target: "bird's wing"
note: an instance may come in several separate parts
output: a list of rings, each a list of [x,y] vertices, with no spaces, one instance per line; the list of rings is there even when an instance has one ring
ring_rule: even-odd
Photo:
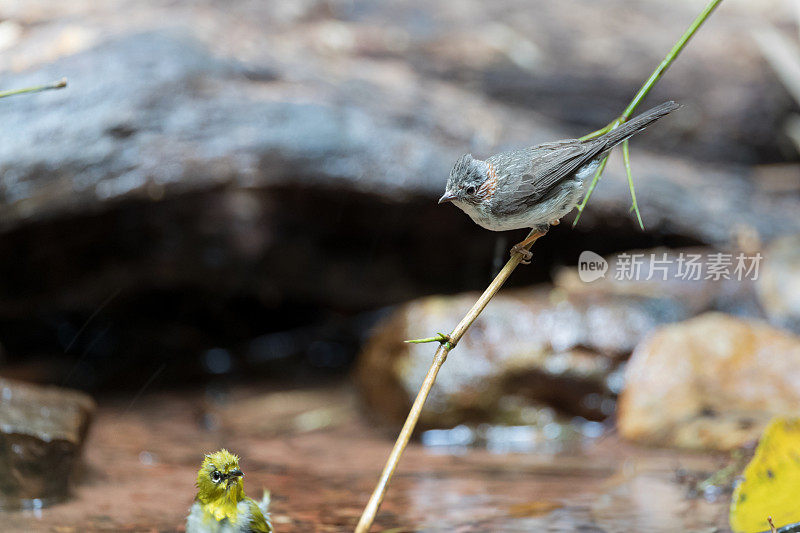
[[[599,143],[588,143],[577,140],[567,140],[535,146],[527,150],[518,152],[516,157],[525,154],[527,167],[519,169],[515,182],[510,182],[505,197],[508,202],[517,207],[526,207],[537,203],[549,193],[560,182],[573,174],[583,166],[597,157],[602,150],[603,145]]]
[[[269,513],[266,513],[266,509],[269,502],[269,494],[265,492],[265,497],[260,504],[251,498],[247,498],[251,514],[251,518],[249,528],[252,533],[272,533],[273,529],[269,520]]]

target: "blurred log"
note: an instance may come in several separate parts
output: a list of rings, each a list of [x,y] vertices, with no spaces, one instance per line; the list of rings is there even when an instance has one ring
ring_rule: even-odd
[[[480,157],[503,149],[583,134],[614,117],[695,12],[688,4],[575,1],[461,5],[412,0],[370,7],[311,1],[296,5],[237,3],[234,17],[221,10],[198,23],[191,5],[177,2],[157,6],[121,1],[98,7],[81,23],[82,6],[51,6],[46,15],[31,2],[4,8],[3,15],[37,27],[21,33],[0,59],[5,84],[21,87],[68,74],[72,84],[66,91],[14,99],[3,104],[4,129],[12,133],[0,146],[0,332],[11,354],[63,351],[65,330],[74,331],[110,294],[120,294],[110,331],[99,325],[84,364],[101,359],[114,367],[144,351],[156,358],[180,357],[273,331],[308,325],[331,313],[352,314],[436,292],[456,292],[483,287],[505,237],[478,229],[457,209],[435,205],[453,161],[467,150]],[[744,162],[772,159],[781,139],[775,124],[791,101],[748,44],[736,39],[741,25],[755,16],[779,16],[768,3],[722,9],[665,78],[655,96],[680,99],[686,107],[633,142],[633,168],[647,233],[640,233],[629,216],[629,194],[621,166],[614,157],[576,232],[563,223],[544,240],[536,264],[514,276],[514,283],[541,281],[559,264],[571,263],[582,248],[603,253],[658,245],[725,244],[743,230],[765,241],[800,230],[800,213],[794,196],[756,186]],[[202,42],[187,33],[140,30],[162,26],[162,20],[186,20],[187,27],[203,27]],[[137,353],[128,359],[111,358],[123,345]],[[458,254],[442,253],[442,242],[458,242]],[[76,23],[68,31],[58,24],[66,18]],[[99,31],[112,15],[115,26]]]

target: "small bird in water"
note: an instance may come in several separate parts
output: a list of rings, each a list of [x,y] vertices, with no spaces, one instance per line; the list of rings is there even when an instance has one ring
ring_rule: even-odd
[[[245,495],[242,481],[243,473],[239,468],[239,458],[225,449],[206,455],[198,473],[196,483],[198,491],[186,522],[186,533],[269,533],[273,531],[267,510],[269,505],[269,493],[265,491],[261,502],[257,502]]]
[[[450,173],[445,192],[438,203],[451,202],[471,217],[476,224],[493,231],[501,231],[526,228],[536,229],[535,234],[512,247],[511,252],[522,254],[524,263],[528,263],[533,254],[522,248],[543,234],[576,206],[583,194],[585,181],[594,174],[606,154],[613,148],[680,106],[671,100],[643,113],[600,136],[589,140],[568,139],[501,153],[480,161],[467,154],[458,159]]]

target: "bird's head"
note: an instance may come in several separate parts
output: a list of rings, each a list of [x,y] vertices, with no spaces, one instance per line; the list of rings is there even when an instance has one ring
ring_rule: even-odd
[[[225,449],[222,449],[216,452],[206,455],[198,473],[196,482],[198,489],[197,499],[203,503],[217,503],[221,506],[225,503],[237,503],[244,498],[243,484],[242,480],[243,474],[239,467],[239,458]]]
[[[444,195],[438,200],[440,204],[446,202],[477,204],[487,199],[495,189],[490,182],[494,175],[492,166],[485,161],[474,159],[471,154],[465,154],[457,160],[449,175]]]

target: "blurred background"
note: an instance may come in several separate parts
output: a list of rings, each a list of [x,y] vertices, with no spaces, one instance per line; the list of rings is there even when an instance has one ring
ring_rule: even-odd
[[[20,530],[181,530],[202,455],[224,445],[241,454],[249,493],[271,488],[278,531],[343,531],[353,528],[433,354],[434,345],[408,346],[401,341],[450,330],[507,258],[507,249],[525,235],[482,230],[451,205],[436,205],[453,162],[466,151],[482,158],[502,150],[584,135],[616,117],[705,4],[703,0],[422,1],[300,0],[247,1],[5,0],[0,4],[0,89],[11,89],[68,78],[68,89],[0,100],[0,359],[3,462],[22,479],[2,488],[8,526]],[[707,22],[639,110],[672,98],[685,106],[631,142],[633,173],[645,231],[636,224],[621,158],[616,153],[576,228],[573,215],[535,245],[533,264],[519,269],[446,363],[375,528],[440,531],[653,531],[726,530],[730,483],[697,485],[729,462],[728,452],[755,441],[772,415],[799,413],[800,379],[800,53],[797,1],[728,1]],[[615,256],[633,251],[676,259],[681,253],[763,255],[757,279],[614,282]],[[586,249],[612,262],[606,280],[581,283],[575,264]]]

